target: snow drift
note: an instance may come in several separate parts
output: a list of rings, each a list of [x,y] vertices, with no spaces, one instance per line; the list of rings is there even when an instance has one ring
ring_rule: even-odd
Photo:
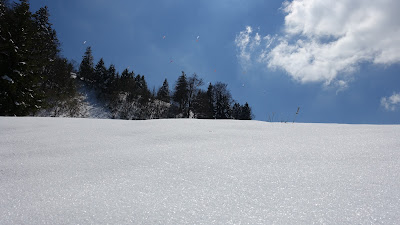
[[[89,119],[49,118],[14,118],[0,117],[0,224],[174,224],[371,224],[399,224],[400,218],[400,126],[392,125],[283,124],[254,121],[232,121],[175,119],[167,120],[133,121]]]

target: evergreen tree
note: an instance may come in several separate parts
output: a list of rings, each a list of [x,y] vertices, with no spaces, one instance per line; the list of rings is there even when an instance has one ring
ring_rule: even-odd
[[[107,75],[105,80],[106,84],[110,84],[117,78],[117,74],[116,70],[115,65],[111,64],[107,70]]]
[[[39,9],[33,16],[36,26],[36,30],[34,42],[35,42],[33,52],[32,52],[39,63],[38,68],[45,64],[53,62],[58,56],[60,43],[56,35],[56,31],[52,29],[52,25],[49,21],[49,17],[50,15],[47,7]]]
[[[158,99],[165,102],[170,103],[170,96],[169,85],[167,79],[165,79],[162,86],[160,88],[157,93],[157,99]]]
[[[232,108],[232,118],[235,119],[240,119],[242,115],[242,106],[238,103],[234,103],[233,107]]]
[[[148,86],[144,76],[142,75],[143,76],[137,75],[140,77],[139,84],[139,88],[138,93],[140,96],[139,103],[143,105],[147,104],[149,101],[151,97],[151,93],[149,89],[148,90]]]
[[[1,72],[0,77],[2,78],[0,84],[1,89],[0,94],[0,115],[29,115],[34,113],[42,107],[44,101],[45,95],[41,88],[43,82],[46,78],[42,72],[46,70],[47,62],[42,60],[51,58],[46,51],[46,47],[40,39],[46,36],[41,37],[41,32],[29,9],[29,4],[27,0],[22,0],[18,3],[14,3],[13,9],[7,9],[6,2],[2,1],[0,6],[1,14],[1,57]],[[47,21],[46,15],[43,12],[42,20]]]
[[[70,73],[72,72],[72,65],[65,59],[59,56],[60,49],[59,48],[60,44],[56,35],[56,31],[52,29],[52,25],[49,20],[50,14],[47,7],[42,7],[33,16],[36,31],[34,37],[35,44],[30,55],[35,57],[33,69],[37,75],[42,78],[41,85],[42,90],[46,97],[46,107],[52,107],[58,101],[65,101],[67,97],[70,97],[76,93],[75,86],[75,82],[72,82]]]
[[[182,75],[179,77],[177,81],[174,89],[174,93],[172,97],[174,101],[178,103],[180,112],[182,113],[186,113],[186,109],[188,100],[188,85],[186,75],[182,70]]]
[[[157,96],[155,87],[154,85],[151,93],[151,101],[154,101],[156,98],[156,94]]]
[[[247,101],[244,105],[244,106],[241,107],[241,111],[240,120],[251,120],[252,118],[252,114],[251,109],[248,104]]]
[[[187,96],[188,108],[189,111],[193,111],[193,106],[192,104],[198,92],[200,87],[204,84],[202,79],[198,77],[196,73],[195,73],[190,77],[189,77],[187,86],[188,88]]]
[[[105,88],[104,92],[106,101],[110,101],[112,98],[112,96],[116,90],[117,80],[117,75],[115,67],[112,63],[107,70],[106,73],[106,77],[104,82]]]
[[[12,79],[15,81],[16,87],[15,97],[13,110],[16,115],[29,115],[31,111],[36,111],[34,108],[37,102],[40,106],[40,101],[42,101],[42,96],[38,89],[41,77],[34,73],[34,59],[30,54],[33,48],[34,28],[34,24],[32,20],[32,15],[29,9],[29,5],[28,1],[21,1],[14,6],[14,27],[12,27],[11,32],[15,46],[16,53],[13,58],[11,64],[14,69],[12,72]]]
[[[207,91],[204,91],[200,89],[194,99],[193,104],[193,110],[195,114],[195,117],[201,119],[211,119],[213,118],[213,114],[211,111],[209,101],[209,97]]]
[[[16,51],[17,51],[13,37],[11,33],[11,27],[14,23],[12,15],[13,12],[10,10],[8,2],[4,0],[0,0],[0,115],[2,116],[15,114],[15,108],[14,103],[16,99],[17,91],[16,76],[14,76],[13,71],[16,64]]]
[[[215,104],[214,91],[213,85],[210,82],[207,91],[208,106],[208,110],[206,115],[207,115],[206,117],[210,119],[215,118]]]
[[[213,96],[215,100],[215,118],[220,119],[226,119],[231,118],[231,104],[232,100],[231,95],[228,89],[227,88],[227,84],[221,83],[222,82],[217,82],[213,87]]]
[[[135,78],[135,76],[134,72],[129,72],[128,68],[127,70],[126,68],[121,74],[120,81],[118,87],[118,88],[120,92],[124,92],[129,94],[131,99],[132,99],[136,98],[138,94],[136,89],[138,88],[140,79],[140,76]]]
[[[93,83],[95,87],[101,90],[104,90],[105,86],[105,82],[107,78],[107,69],[105,66],[105,64],[103,59],[102,57],[96,65],[94,69]]]
[[[94,59],[92,53],[91,46],[87,47],[81,62],[79,69],[79,75],[81,78],[81,79],[85,81],[85,83],[91,87],[93,87],[94,69]]]
[[[48,69],[50,74],[47,79],[43,86],[46,93],[46,99],[45,104],[46,108],[63,109],[67,111],[61,112],[69,116],[75,116],[77,109],[77,103],[75,98],[77,94],[76,82],[72,75],[74,71],[73,65],[66,59],[60,57],[56,57],[56,58]],[[55,111],[52,115],[56,116],[59,114]]]

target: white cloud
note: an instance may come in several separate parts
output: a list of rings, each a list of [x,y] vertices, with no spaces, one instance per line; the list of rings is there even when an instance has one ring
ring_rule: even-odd
[[[236,36],[235,41],[236,46],[238,50],[237,56],[243,69],[246,69],[251,66],[256,57],[256,61],[260,62],[260,58],[259,56],[263,54],[267,55],[266,48],[267,50],[275,38],[268,35],[262,38],[258,32],[252,37],[253,27],[248,26]],[[266,44],[262,47],[261,44],[264,40]]]
[[[398,10],[400,6],[400,1],[396,0],[295,0],[282,4],[282,10],[286,14],[283,35],[273,37],[267,36],[262,39],[265,45],[256,42],[258,34],[253,38],[251,34],[252,28],[248,27],[235,38],[240,39],[244,31],[246,35],[247,45],[254,46],[260,46],[261,50],[244,48],[244,54],[238,54],[239,59],[245,56],[247,61],[255,57],[258,62],[264,63],[271,69],[282,69],[295,79],[301,82],[324,82],[328,84],[334,83],[343,87],[354,72],[358,70],[359,64],[366,62],[385,66],[400,62],[400,14]]]
[[[400,106],[400,92],[398,93],[393,93],[393,95],[389,97],[383,97],[381,100],[381,106],[385,108],[385,110],[389,111],[393,111],[397,110]]]
[[[235,42],[235,43],[238,49],[239,47],[239,53],[237,57],[239,58],[241,64],[245,67],[250,64],[250,59],[251,55],[248,49],[248,46],[250,42],[250,36],[252,32],[252,28],[249,26],[247,26],[245,30],[240,32],[238,36],[236,37]]]
[[[261,40],[261,38],[259,34],[257,32],[255,36],[256,37],[254,37],[252,42],[251,43],[250,49],[252,50],[259,46],[260,46]]]

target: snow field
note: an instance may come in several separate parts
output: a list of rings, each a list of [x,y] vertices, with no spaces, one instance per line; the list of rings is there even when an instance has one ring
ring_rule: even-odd
[[[24,118],[0,117],[0,224],[233,224],[400,224],[400,125],[288,124],[251,121],[177,119],[138,121],[54,118]]]

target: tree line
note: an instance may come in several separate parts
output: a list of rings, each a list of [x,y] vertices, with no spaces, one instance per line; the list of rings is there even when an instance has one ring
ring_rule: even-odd
[[[60,43],[49,19],[50,14],[47,7],[40,8],[37,12],[31,14],[28,0],[23,0],[11,3],[7,0],[0,0],[0,116],[18,116],[37,115],[46,110],[61,111],[72,117],[79,116],[78,112],[80,106],[79,89],[84,88],[92,90],[97,94],[98,99],[105,103],[113,118],[128,119],[179,118],[224,119],[252,119],[251,107],[246,102],[243,106],[234,100],[226,84],[219,82],[209,85],[203,90],[204,82],[196,73],[188,76],[182,71],[171,91],[167,78],[158,90],[150,90],[144,76],[125,69],[121,74],[117,71],[115,65],[106,66],[102,58],[95,65],[91,47],[87,48],[78,69],[72,63],[61,55]]]
[[[92,88],[98,93],[98,97],[103,100],[111,111],[114,118],[133,119],[164,118],[190,118],[213,119],[233,119],[248,120],[252,119],[251,108],[247,102],[243,105],[239,104],[233,99],[231,94],[225,83],[218,82],[214,84],[209,83],[206,90],[201,89],[205,82],[195,73],[189,77],[184,72],[179,76],[172,90],[170,90],[169,84],[166,78],[161,87],[157,90],[150,91],[144,76],[125,69],[120,75],[116,70],[114,65],[112,64],[107,68],[102,57],[95,66],[91,47],[87,47],[79,67],[78,78],[84,82],[86,86]]]

